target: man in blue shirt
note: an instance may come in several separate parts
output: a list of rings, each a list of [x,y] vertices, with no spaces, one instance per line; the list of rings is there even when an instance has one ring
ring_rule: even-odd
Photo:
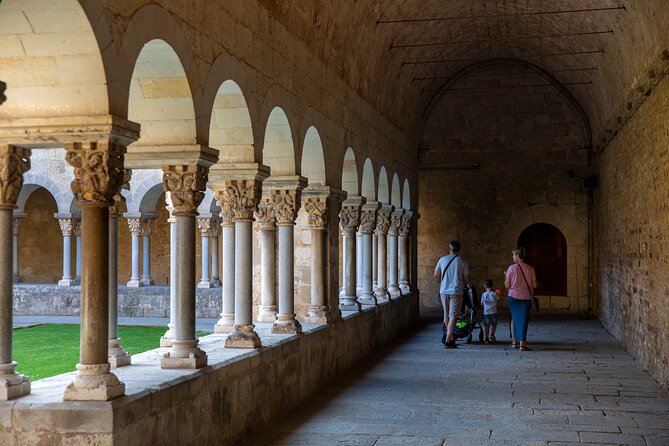
[[[462,305],[464,284],[470,280],[470,273],[468,264],[459,255],[461,245],[459,241],[454,240],[449,243],[449,254],[440,258],[435,268],[434,277],[440,285],[440,298],[444,313],[444,326],[446,329],[445,346],[448,348],[456,348],[454,333],[453,335],[459,311]]]

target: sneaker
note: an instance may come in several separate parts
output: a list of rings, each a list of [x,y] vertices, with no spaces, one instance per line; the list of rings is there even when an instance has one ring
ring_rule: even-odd
[[[484,339],[484,344],[490,344],[491,343],[487,338],[485,341]]]
[[[490,338],[490,343],[496,343],[496,337],[493,335],[491,335]]]
[[[451,341],[446,343],[445,346],[445,347],[449,349],[453,349],[457,348],[457,345],[455,340],[453,340]]]

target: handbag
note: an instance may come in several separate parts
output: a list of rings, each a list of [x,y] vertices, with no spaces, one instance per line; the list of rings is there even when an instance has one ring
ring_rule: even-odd
[[[539,300],[537,297],[533,296],[533,288],[531,288],[524,274],[522,267],[518,264],[519,268],[530,293],[532,295],[531,300],[531,307],[532,311],[537,312],[541,311],[540,310],[540,305]]]

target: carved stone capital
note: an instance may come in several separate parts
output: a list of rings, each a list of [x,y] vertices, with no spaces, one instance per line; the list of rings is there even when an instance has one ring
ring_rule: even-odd
[[[59,218],[58,220],[63,237],[64,236],[71,236],[74,234],[73,219],[69,218]]]
[[[388,231],[388,235],[391,236],[398,236],[400,227],[402,223],[402,214],[398,213],[393,213],[391,216],[390,223]]]
[[[197,220],[197,227],[200,232],[202,236],[210,236],[211,226],[212,228],[211,222],[211,218],[209,217],[198,217]]]
[[[76,238],[77,237],[81,236],[81,220],[79,219],[73,219],[72,222],[73,230],[73,234]]]
[[[235,220],[252,220],[255,211],[259,201],[262,182],[258,180],[244,179],[228,179],[224,181],[224,186],[223,190],[219,192],[223,204],[222,209],[230,208]],[[221,216],[225,222],[225,217],[222,211]]]
[[[142,233],[142,219],[139,217],[127,217],[128,226],[132,236],[136,236],[139,237]]]
[[[153,221],[150,219],[146,218],[142,220],[141,229],[141,235],[144,237],[149,237],[152,235],[153,231]]]
[[[220,235],[221,231],[220,221],[216,219],[212,219],[212,222],[210,230],[210,236],[213,237],[217,237]]]
[[[343,231],[356,231],[360,223],[360,211],[359,207],[354,207],[344,206],[341,210],[339,214],[339,219],[340,225]]]
[[[264,196],[260,201],[257,208],[255,215],[256,220],[260,228],[274,228],[276,221],[274,210],[274,204],[272,201],[271,197]]]
[[[399,236],[402,237],[407,237],[410,235],[411,225],[411,221],[412,217],[410,214],[406,214],[401,217],[401,224],[398,230]]]
[[[383,236],[387,234],[389,230],[390,224],[390,214],[385,212],[378,212],[376,222],[375,230],[375,234]]]
[[[216,200],[217,204],[221,209],[219,215],[221,219],[221,225],[229,225],[234,223],[234,213],[231,206],[231,202],[224,200],[223,193],[219,191],[220,192],[216,192]]]
[[[109,209],[109,215],[118,217],[127,211],[126,198],[120,193],[115,194],[113,198],[113,203]],[[129,183],[131,179],[132,171],[129,169],[123,169],[123,177],[121,187],[122,190],[129,190],[130,188]]]
[[[195,215],[197,209],[204,197],[204,191],[206,187],[208,168],[194,163],[184,165],[167,165],[163,166],[163,187],[165,191],[170,193],[173,209],[173,215]]]
[[[273,189],[271,192],[272,201],[274,206],[274,213],[278,224],[294,224],[300,205],[300,189]]]
[[[328,210],[327,207],[327,197],[323,196],[310,196],[304,198],[304,206],[308,216],[308,224],[311,229],[326,229],[327,215]]]
[[[377,211],[369,209],[362,209],[361,216],[359,228],[359,232],[362,234],[367,234],[371,235],[374,231],[376,226],[376,217]]]
[[[22,223],[23,223],[24,217],[17,217],[15,216],[13,220],[13,235],[15,236],[19,236]]]
[[[23,184],[23,174],[30,169],[30,149],[8,145],[0,145],[0,209],[14,209],[21,189]]]
[[[105,141],[95,142],[76,142],[66,144],[66,160],[74,169],[75,180],[71,184],[71,188],[80,206],[110,206],[114,204],[114,196],[118,194],[123,184],[125,174],[123,166],[126,147],[122,145]]]

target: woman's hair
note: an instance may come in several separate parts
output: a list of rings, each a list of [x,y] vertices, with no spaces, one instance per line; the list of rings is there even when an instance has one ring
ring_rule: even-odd
[[[518,255],[519,258],[525,260],[526,258],[526,252],[524,248],[523,247],[519,247],[516,249],[512,250],[512,254],[514,255]]]

